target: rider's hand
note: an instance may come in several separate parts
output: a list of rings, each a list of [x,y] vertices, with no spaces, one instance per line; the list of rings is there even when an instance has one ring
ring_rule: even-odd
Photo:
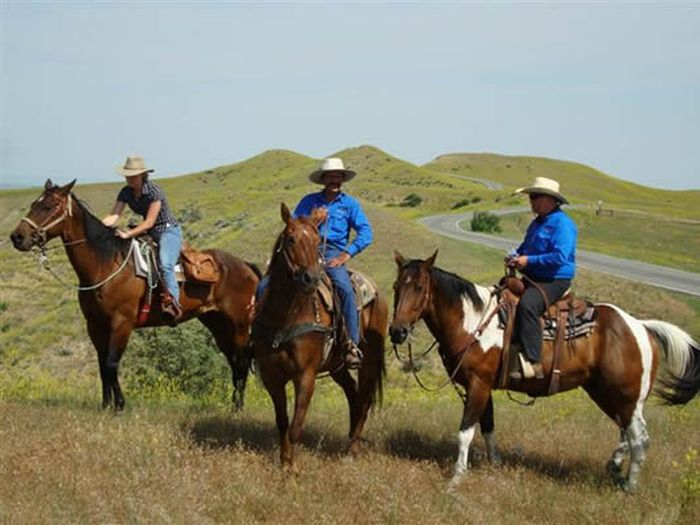
[[[521,269],[525,268],[527,265],[528,259],[526,255],[520,255],[506,260],[507,266],[512,268]]]
[[[128,234],[130,233],[119,229],[115,229],[115,235],[123,239],[129,239],[132,237]]]
[[[342,265],[346,263],[352,257],[346,252],[342,252],[341,254],[334,258],[328,261],[327,267],[334,268]]]

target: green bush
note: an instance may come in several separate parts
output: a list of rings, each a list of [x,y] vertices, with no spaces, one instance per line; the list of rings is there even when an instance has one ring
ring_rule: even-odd
[[[495,232],[499,234],[502,230],[499,217],[488,212],[476,212],[471,221],[471,230],[473,231],[489,233]]]
[[[458,209],[458,208],[466,206],[470,204],[470,199],[462,199],[454,204],[451,208],[452,209]]]
[[[405,197],[400,205],[402,207],[415,207],[421,204],[423,199],[418,195],[413,192]]]
[[[166,384],[172,393],[183,394],[188,397],[213,397],[218,392],[229,388],[231,380],[230,370],[225,358],[217,348],[210,333],[200,323],[189,323],[176,327],[141,330],[134,333],[129,345],[128,358],[124,360],[125,377],[129,382],[129,388],[134,389],[147,396],[160,394],[159,390]]]

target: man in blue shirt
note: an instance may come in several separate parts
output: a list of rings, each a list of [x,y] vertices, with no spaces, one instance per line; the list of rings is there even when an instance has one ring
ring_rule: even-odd
[[[325,270],[332,282],[338,297],[349,339],[346,343],[346,364],[351,368],[356,368],[361,364],[362,354],[357,345],[360,339],[359,330],[359,320],[354,293],[345,263],[370,245],[373,239],[372,228],[357,199],[341,191],[342,184],[355,176],[356,172],[345,168],[340,158],[329,158],[324,160],[320,168],[309,175],[310,181],[325,186],[321,191],[309,194],[302,198],[294,210],[293,217],[310,216],[315,208],[322,210],[323,220],[319,227],[321,239],[320,254],[324,257]],[[256,296],[260,300],[268,284],[268,277],[264,276],[259,283]],[[350,242],[351,229],[355,231],[355,238]]]
[[[348,271],[345,265],[349,260],[369,246],[373,239],[373,232],[368,220],[360,205],[359,201],[341,190],[342,184],[355,176],[356,172],[345,168],[342,160],[338,158],[329,158],[324,160],[320,168],[309,175],[311,181],[324,186],[321,191],[309,194],[302,198],[294,210],[294,217],[309,216],[316,207],[323,210],[325,218],[318,229],[322,240],[320,249],[325,261],[325,269],[337,293],[349,336],[346,363],[351,367],[360,366],[362,355],[357,346],[360,340],[358,315],[355,298]],[[351,229],[355,231],[355,238],[350,242]]]
[[[524,241],[517,249],[517,253],[506,260],[509,267],[518,268],[527,278],[525,291],[521,298],[516,312],[515,329],[515,341],[520,343],[526,358],[520,357],[522,373],[516,371],[510,374],[514,379],[538,377],[543,378],[541,359],[542,337],[540,317],[544,312],[547,304],[551,305],[562,297],[569,288],[575,273],[575,258],[577,238],[577,227],[571,218],[559,208],[561,204],[568,204],[567,200],[561,195],[558,181],[538,176],[532,186],[516,190],[516,193],[525,193],[529,195],[531,209],[537,215],[528,228]],[[531,284],[528,280],[536,282],[537,286]],[[542,291],[547,296],[546,303]]]

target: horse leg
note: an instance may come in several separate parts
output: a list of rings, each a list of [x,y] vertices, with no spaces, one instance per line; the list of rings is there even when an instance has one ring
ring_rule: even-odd
[[[277,376],[269,374],[262,362],[260,371],[263,382],[273,402],[280,441],[280,460],[283,468],[291,468],[293,463],[292,452],[289,435],[289,423],[287,411],[287,399],[284,380]]]
[[[644,419],[641,412],[641,407],[637,407],[633,415],[630,423],[626,428],[624,432],[628,443],[630,454],[630,463],[628,476],[626,481],[621,485],[626,492],[635,493],[639,490],[639,477],[642,466],[645,460],[646,452],[649,446],[649,439]]]
[[[231,321],[219,312],[208,312],[198,317],[200,321],[211,332],[220,351],[224,354],[231,369],[233,386],[232,401],[235,412],[242,411],[244,404],[244,397],[246,384],[252,358],[252,353],[248,347],[242,348],[236,344],[234,335],[235,331]]]
[[[494,431],[495,426],[494,421],[494,412],[492,396],[490,393],[488,399],[485,409],[479,420],[480,428],[486,446],[488,459],[490,463],[497,465],[501,465],[501,458],[499,453],[498,453]]]
[[[622,471],[622,464],[626,456],[629,456],[629,444],[625,433],[622,429],[620,432],[620,440],[617,447],[615,449],[606,465],[606,470],[616,484],[622,484],[623,479],[621,475]]]
[[[118,379],[118,374],[119,362],[128,342],[132,329],[132,325],[125,321],[122,322],[113,324],[109,337],[108,351],[106,363],[106,374],[112,389],[112,393],[114,397],[114,407],[116,411],[124,410],[125,402]]]
[[[98,354],[98,359],[99,369],[102,387],[102,408],[105,409],[111,405],[112,399],[112,389],[109,377],[107,363],[109,339],[109,328],[94,321],[88,321],[87,326],[87,330],[90,338]]]
[[[316,371],[314,367],[310,367],[303,370],[301,374],[295,378],[294,382],[295,392],[295,407],[289,434],[291,463],[293,471],[295,472],[293,456],[293,446],[301,441],[302,428],[305,418],[315,386],[316,375]]]
[[[467,393],[467,399],[464,404],[463,415],[460,426],[460,431],[458,435],[459,451],[453,476],[449,484],[449,489],[454,489],[459,483],[467,472],[468,468],[468,452],[475,433],[476,423],[479,420],[487,405],[491,394],[491,389],[485,386],[477,378],[473,378],[469,386]]]
[[[347,452],[355,455],[358,451],[357,441],[362,429],[358,430],[359,408],[357,390],[357,384],[347,368],[344,367],[330,375],[336,383],[341,386],[345,394],[348,403],[350,419],[350,423],[348,436],[350,441],[348,447]]]

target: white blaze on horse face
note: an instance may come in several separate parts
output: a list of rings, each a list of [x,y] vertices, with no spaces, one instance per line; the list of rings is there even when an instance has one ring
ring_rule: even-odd
[[[463,321],[463,329],[468,333],[473,333],[479,326],[491,313],[496,306],[496,297],[491,295],[490,290],[477,285],[476,288],[482,300],[484,306],[482,311],[478,311],[469,298],[465,295],[462,299]],[[503,331],[499,329],[497,316],[494,316],[483,330],[482,334],[479,338],[480,345],[485,352],[494,347],[500,347],[503,342]]]

